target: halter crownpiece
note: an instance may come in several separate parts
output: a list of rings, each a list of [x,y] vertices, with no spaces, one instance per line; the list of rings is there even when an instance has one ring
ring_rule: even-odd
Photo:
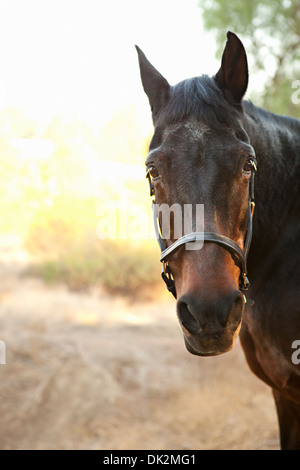
[[[192,232],[180,238],[167,247],[160,233],[155,200],[152,201],[152,208],[154,225],[156,237],[160,246],[161,254],[160,260],[163,266],[161,276],[165,283],[167,288],[173,295],[176,299],[176,292],[175,283],[170,269],[168,264],[168,260],[181,246],[191,242],[199,241],[217,243],[228,251],[238,261],[241,271],[239,281],[239,289],[246,292],[250,284],[247,275],[247,259],[252,237],[252,222],[255,204],[254,201],[254,178],[257,167],[255,161],[250,160],[252,166],[249,187],[248,223],[247,232],[243,251],[236,242],[225,236],[212,232]],[[149,179],[150,197],[155,196],[154,189],[149,170],[148,170],[145,177]]]

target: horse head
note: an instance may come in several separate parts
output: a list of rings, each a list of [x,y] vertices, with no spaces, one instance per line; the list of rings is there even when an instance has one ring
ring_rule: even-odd
[[[177,315],[183,331],[186,347],[193,354],[203,356],[222,354],[232,348],[240,329],[245,303],[245,297],[241,289],[241,275],[245,275],[238,252],[244,253],[249,227],[249,202],[255,158],[255,153],[243,124],[243,109],[242,100],[248,86],[248,70],[246,53],[240,39],[229,31],[219,71],[212,77],[205,75],[184,80],[173,87],[152,65],[141,50],[137,47],[142,83],[150,102],[154,131],[146,161],[146,166],[157,205],[178,206],[183,209],[187,204],[204,206],[204,226],[200,232],[204,235],[201,249],[188,249],[189,242],[179,243],[174,228],[174,217],[171,221],[171,228],[167,236],[162,235],[164,245],[170,252],[167,258],[167,268],[176,289]],[[194,210],[193,215],[193,228],[197,230]],[[177,241],[177,250],[171,250]]]

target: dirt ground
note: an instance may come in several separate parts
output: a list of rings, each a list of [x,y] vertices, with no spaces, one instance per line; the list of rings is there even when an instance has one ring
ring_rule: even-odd
[[[129,303],[122,298],[110,297],[98,290],[88,293],[71,292],[64,286],[49,287],[37,279],[24,277],[22,273],[27,263],[25,254],[21,252],[17,254],[4,246],[0,258],[0,339],[6,343],[6,365],[0,365],[0,449],[101,449],[106,450],[145,449],[149,450],[198,449],[279,449],[277,422],[271,391],[251,373],[245,362],[240,344],[236,344],[232,352],[214,358],[200,358],[190,355],[185,348],[180,328],[175,315],[175,303],[169,296],[161,297],[157,302]]]

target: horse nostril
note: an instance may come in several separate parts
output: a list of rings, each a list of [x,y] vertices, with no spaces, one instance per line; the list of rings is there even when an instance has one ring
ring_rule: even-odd
[[[227,309],[227,312],[219,317],[220,323],[225,327],[228,323],[234,326],[240,322],[244,307],[245,304],[244,297],[241,293],[237,293],[233,301]]]
[[[199,333],[200,327],[200,326],[196,318],[190,310],[188,304],[184,301],[178,301],[177,306],[177,313],[179,320],[184,328],[191,334],[195,334]]]

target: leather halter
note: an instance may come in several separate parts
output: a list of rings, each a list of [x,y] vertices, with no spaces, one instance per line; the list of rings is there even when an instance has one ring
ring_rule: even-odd
[[[212,232],[192,232],[180,238],[167,247],[160,233],[155,200],[152,201],[152,209],[155,232],[161,251],[161,255],[160,260],[163,265],[161,276],[165,283],[167,288],[173,295],[176,299],[176,292],[175,283],[170,269],[168,263],[168,259],[183,245],[190,242],[200,241],[207,242],[217,243],[225,249],[230,252],[233,258],[238,261],[240,269],[239,287],[241,291],[246,291],[250,284],[247,275],[247,258],[252,238],[253,214],[255,205],[254,200],[254,177],[257,167],[253,159],[251,160],[252,166],[249,187],[248,223],[248,225],[243,251],[236,242],[225,236]],[[149,179],[150,196],[154,196],[154,187],[148,170],[145,177]]]

